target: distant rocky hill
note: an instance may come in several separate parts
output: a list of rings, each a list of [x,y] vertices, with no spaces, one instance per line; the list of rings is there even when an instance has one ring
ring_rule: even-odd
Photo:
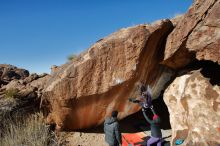
[[[40,101],[44,87],[43,87],[49,76],[50,75],[44,74],[40,75],[34,74],[29,74],[28,70],[18,68],[14,66],[5,64],[0,64],[0,125],[1,123],[1,119],[5,116],[16,114],[21,114],[30,113],[38,109],[39,110]]]
[[[23,97],[32,101],[41,98],[42,106],[48,113],[46,122],[56,124],[57,130],[73,130],[93,127],[102,124],[107,115],[108,117],[112,110],[119,110],[119,119],[122,119],[140,110],[139,106],[128,102],[128,97],[139,97],[139,88],[140,84],[151,85],[154,99],[158,97],[165,90],[163,98],[168,108],[170,115],[170,121],[172,129],[172,137],[171,146],[178,139],[184,139],[183,145],[190,146],[202,146],[204,145],[215,146],[220,143],[220,34],[220,0],[195,0],[193,4],[189,9],[187,13],[177,18],[170,20],[162,20],[149,24],[143,24],[132,27],[122,29],[98,41],[87,50],[71,61],[61,66],[53,66],[51,75],[29,75],[28,71],[24,70],[8,65],[0,65],[0,110],[7,106],[3,100],[11,89],[17,89],[16,96]]]

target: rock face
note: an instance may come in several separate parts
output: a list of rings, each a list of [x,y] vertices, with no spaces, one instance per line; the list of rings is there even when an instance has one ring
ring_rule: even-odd
[[[139,106],[128,102],[128,97],[138,97],[137,85],[141,82],[145,84],[150,84],[153,89],[154,97],[157,97],[167,81],[168,82],[173,72],[158,64],[163,59],[163,55],[165,40],[167,36],[173,28],[172,23],[168,20],[163,20],[150,25],[140,25],[133,27],[122,29],[99,41],[73,61],[61,66],[53,73],[46,86],[44,96],[46,101],[50,102],[50,113],[48,116],[48,122],[57,124],[58,128],[71,130],[74,129],[88,128],[102,123],[105,117],[109,115],[114,110],[118,110],[120,119],[139,110]]]
[[[214,2],[214,4],[210,6],[209,11],[208,9],[207,14],[204,19],[204,20],[197,25],[192,32],[189,37],[186,44],[186,47],[189,48],[189,51],[195,51],[196,53],[196,58],[199,60],[210,60],[219,64],[220,64],[220,16],[220,2],[219,0]]]
[[[182,16],[181,21],[174,21],[176,26],[167,39],[164,56],[163,64],[182,72],[181,74],[185,74],[175,79],[165,92],[164,99],[168,107],[170,115],[170,119],[172,130],[172,145],[174,145],[175,140],[180,138],[185,140],[183,145],[192,146],[202,146],[204,145],[215,146],[220,143],[220,134],[218,130],[220,127],[220,82],[219,78],[220,52],[220,10],[220,0],[195,0],[193,4],[185,15]],[[189,70],[193,68],[202,68],[201,73],[197,71],[190,74]],[[206,79],[210,77],[210,80]]]
[[[216,85],[212,86],[208,79],[204,78],[202,74],[198,71],[181,76],[176,78],[173,82],[166,90],[164,94],[164,99],[166,104],[167,104],[170,115],[172,131],[172,143],[173,145],[176,139],[185,139],[183,145],[192,146],[205,146],[203,145],[215,146],[220,143],[220,133],[218,130],[220,127],[220,87]]]
[[[188,64],[195,59],[202,60],[210,60],[214,62],[218,62],[220,65],[220,37],[219,33],[220,29],[220,16],[219,18],[220,13],[219,8],[220,10],[220,0],[195,0],[193,4],[188,11],[177,25],[170,35],[168,37],[166,45],[164,61],[163,63],[171,67],[176,69],[181,68]]]

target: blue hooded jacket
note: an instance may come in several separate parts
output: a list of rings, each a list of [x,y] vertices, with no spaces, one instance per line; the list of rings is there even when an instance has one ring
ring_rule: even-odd
[[[109,118],[107,118],[104,123],[105,140],[109,145],[111,145],[121,144],[122,142],[121,137],[121,133],[119,129],[119,124],[117,120],[117,118],[113,117]]]

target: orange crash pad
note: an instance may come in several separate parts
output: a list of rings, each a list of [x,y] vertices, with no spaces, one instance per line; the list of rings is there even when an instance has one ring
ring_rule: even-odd
[[[138,133],[134,133],[122,134],[122,146],[141,146],[141,142],[142,143],[144,142],[143,138],[147,136],[144,132],[140,132]]]

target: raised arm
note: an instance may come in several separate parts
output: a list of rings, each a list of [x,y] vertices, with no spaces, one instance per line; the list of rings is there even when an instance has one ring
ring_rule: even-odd
[[[154,122],[154,121],[149,119],[149,118],[146,114],[144,109],[142,107],[142,111],[144,116],[148,123],[153,124]]]
[[[151,111],[152,111],[154,115],[156,114],[155,110],[154,110],[152,105]]]
[[[135,103],[140,103],[142,101],[138,100],[137,100],[133,98],[129,98],[129,101]]]

